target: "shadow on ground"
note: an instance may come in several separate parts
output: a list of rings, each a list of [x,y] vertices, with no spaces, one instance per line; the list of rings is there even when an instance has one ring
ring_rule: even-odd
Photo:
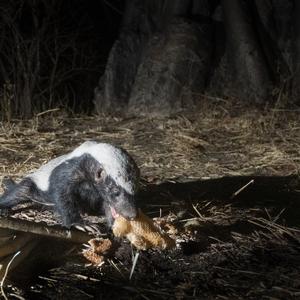
[[[222,206],[230,204],[234,207],[248,209],[254,208],[284,210],[283,216],[288,225],[293,226],[299,225],[300,221],[300,180],[298,176],[277,177],[271,176],[239,176],[237,177],[225,177],[217,179],[202,180],[183,182],[170,181],[159,184],[147,184],[140,193],[141,205],[149,211],[151,207],[159,207],[166,211],[171,207],[180,209],[193,204],[199,204],[210,201],[215,205]],[[252,179],[253,183],[245,187]],[[238,192],[243,187],[244,189]]]

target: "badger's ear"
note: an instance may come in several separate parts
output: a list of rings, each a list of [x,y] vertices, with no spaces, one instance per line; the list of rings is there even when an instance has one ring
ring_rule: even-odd
[[[95,181],[98,182],[102,182],[105,178],[106,177],[106,173],[104,169],[102,168],[98,168],[95,173]]]

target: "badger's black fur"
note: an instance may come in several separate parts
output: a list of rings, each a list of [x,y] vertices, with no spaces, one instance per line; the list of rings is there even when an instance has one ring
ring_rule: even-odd
[[[104,210],[110,225],[112,221],[112,212],[120,214],[127,218],[134,218],[137,213],[135,197],[138,186],[139,174],[138,169],[134,161],[125,150],[106,144],[98,144],[94,142],[86,142],[72,152],[49,162],[34,173],[28,175],[19,183],[15,183],[10,179],[5,179],[3,183],[5,187],[5,192],[0,198],[0,208],[9,208],[21,202],[30,200],[42,203],[52,203],[54,207],[61,216],[64,225],[68,226],[81,222],[80,212],[94,213],[99,214]]]

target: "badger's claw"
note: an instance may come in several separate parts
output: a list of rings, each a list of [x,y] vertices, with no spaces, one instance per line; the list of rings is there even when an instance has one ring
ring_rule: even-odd
[[[92,235],[97,235],[101,234],[101,233],[98,226],[94,224],[78,223],[73,223],[71,226],[83,232],[86,232]]]
[[[85,226],[80,224],[72,224],[71,226],[77,229],[78,230],[85,232],[86,232]]]

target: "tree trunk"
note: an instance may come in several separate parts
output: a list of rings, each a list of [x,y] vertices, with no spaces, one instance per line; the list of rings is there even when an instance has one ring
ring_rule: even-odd
[[[293,86],[292,84],[293,90],[293,94],[294,98],[296,98],[300,99],[300,3],[299,1],[295,1],[295,8],[294,25],[295,41],[294,45],[295,49],[294,56],[293,80]]]
[[[186,107],[191,107],[193,104],[193,99],[194,95],[204,92],[210,61],[210,52],[211,44],[208,37],[210,34],[210,24],[203,24],[199,26],[193,23],[189,23],[181,18],[175,18],[170,20],[165,30],[161,33],[155,34],[148,43],[148,47],[143,52],[142,61],[138,68],[133,86],[132,86],[128,104],[129,113],[140,114],[167,114],[178,111]]]
[[[236,85],[237,93],[239,97],[247,97],[247,99],[257,102],[264,102],[268,95],[271,84],[270,76],[264,55],[263,50],[260,45],[254,30],[255,25],[250,12],[246,15],[245,10],[250,9],[239,0],[221,0],[224,16],[225,29],[227,34],[227,42],[230,64],[234,77],[233,79]]]
[[[209,93],[221,97],[235,97],[246,103],[264,104],[276,100],[282,93],[283,86],[286,94],[294,92],[298,89],[300,76],[299,68],[300,32],[299,28],[300,6],[297,2],[295,12],[293,14],[293,1],[271,0],[217,0],[213,1],[201,0],[179,1],[163,0],[148,0],[142,1],[127,1],[120,37],[115,43],[110,53],[105,73],[95,91],[95,104],[98,112],[112,112],[117,109],[121,112],[137,115],[146,114],[169,114],[201,104],[202,94]],[[293,90],[288,89],[293,68],[295,72]],[[295,46],[292,42],[296,35]],[[296,33],[293,35],[293,25]]]

